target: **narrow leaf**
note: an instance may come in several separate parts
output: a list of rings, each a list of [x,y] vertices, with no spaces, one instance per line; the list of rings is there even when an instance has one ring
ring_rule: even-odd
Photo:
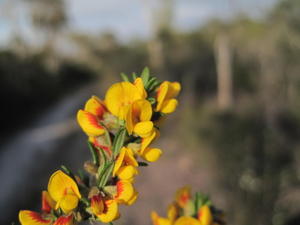
[[[144,86],[146,86],[149,80],[150,76],[150,72],[148,67],[145,67],[143,71],[142,72],[141,76]]]
[[[129,78],[128,77],[125,73],[121,73],[120,75],[123,80],[129,82],[130,82]]]
[[[118,133],[116,135],[114,139],[113,146],[113,152],[114,156],[117,156],[119,154],[120,150],[124,143],[126,135],[127,132],[125,128],[121,128],[123,129],[120,129]]]
[[[99,160],[98,156],[97,151],[92,144],[88,141],[88,146],[92,156],[93,163],[97,166],[99,166]]]

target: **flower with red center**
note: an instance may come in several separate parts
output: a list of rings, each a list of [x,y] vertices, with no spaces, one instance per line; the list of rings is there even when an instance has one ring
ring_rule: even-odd
[[[93,137],[102,135],[105,131],[105,128],[101,125],[100,121],[103,119],[104,113],[108,111],[107,110],[103,102],[95,96],[94,96],[88,100],[85,106],[85,110],[79,110],[77,114],[77,119],[79,124],[83,130],[88,136]]]

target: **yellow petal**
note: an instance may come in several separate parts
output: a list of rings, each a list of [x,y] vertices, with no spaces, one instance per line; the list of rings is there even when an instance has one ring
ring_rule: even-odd
[[[72,194],[76,195],[79,199],[81,198],[81,194],[80,193],[77,185],[73,179],[64,173],[60,170],[59,170],[52,174],[52,175],[49,180],[48,185],[48,191],[51,197],[57,202],[61,201],[62,198],[67,194]]]
[[[79,197],[74,194],[68,194],[66,195],[59,201],[59,205],[63,212],[66,214],[70,212],[77,207],[79,199],[77,198]]]
[[[175,221],[174,225],[203,225],[200,223],[201,222],[192,217],[183,216],[181,217]]]
[[[38,213],[32,211],[26,210],[21,210],[19,213],[19,220],[22,225],[50,225],[52,223],[51,220],[47,220],[42,218],[42,216]]]
[[[207,205],[202,206],[199,210],[198,215],[198,219],[201,223],[201,225],[211,225],[213,221],[213,217],[210,209]]]
[[[42,194],[42,211],[49,213],[50,213],[51,209],[54,209],[56,204],[54,200],[51,197],[47,191],[43,191]]]
[[[190,199],[191,197],[191,188],[187,186],[185,187],[184,187],[180,189],[176,192],[176,201],[181,208],[185,208],[184,207]]]
[[[106,109],[103,102],[97,97],[96,96],[92,96],[86,103],[85,108],[84,110],[96,116],[101,119],[102,119],[103,115],[106,111]]]
[[[140,154],[143,154],[143,152],[152,142],[158,135],[159,133],[155,128],[153,132],[150,136],[149,136],[142,139],[141,143],[141,147]]]
[[[94,215],[99,215],[103,212],[104,208],[104,202],[101,196],[102,195],[94,195],[91,199],[91,208]]]
[[[117,185],[117,193],[115,197],[119,203],[123,203],[125,204],[131,200],[131,199],[135,193],[134,187],[133,186],[131,182],[125,180],[122,180],[118,181],[116,185]]]
[[[111,199],[109,200],[105,200],[104,203],[104,210],[101,214],[97,215],[97,216],[101,222],[106,223],[112,222],[113,221],[119,217],[118,205],[116,200],[111,200]]]
[[[139,90],[140,94],[142,97],[142,98],[146,98],[147,96],[147,92],[145,90],[143,82],[141,78],[139,77],[135,79],[134,84],[137,88]]]
[[[162,151],[160,149],[156,148],[148,148],[144,150],[142,155],[140,156],[144,159],[150,162],[154,162],[158,160],[160,157],[162,153]]]
[[[129,204],[129,206],[135,203],[138,197],[138,192],[135,191],[134,195],[132,197],[127,203],[128,206]]]
[[[135,167],[138,167],[138,163],[135,158],[133,152],[130,148],[126,148],[126,153],[124,159],[125,164],[127,165],[131,165]]]
[[[172,223],[169,219],[165,218],[159,217],[156,212],[152,212],[151,215],[152,220],[153,224],[154,225],[172,225]]]
[[[137,171],[136,167],[130,165],[128,166],[123,166],[118,170],[117,174],[120,179],[125,180],[129,180],[133,178],[134,176],[138,174],[138,169]]]
[[[126,147],[122,147],[118,156],[116,160],[115,165],[113,171],[113,176],[115,176],[118,170],[119,170],[123,163],[126,151]]]
[[[181,86],[179,82],[171,82],[170,84],[169,82],[168,95],[167,93],[167,98],[173,98],[177,97],[181,89]]]
[[[144,98],[140,91],[136,86],[129,82],[121,82],[113,85],[109,88],[106,94],[105,99],[105,103],[109,111],[114,115],[120,118],[120,119],[124,119],[126,118],[126,114],[128,110],[127,108],[135,101]]]
[[[169,82],[168,81],[164,81],[160,86],[157,91],[157,102],[156,111],[160,111],[163,103],[167,95],[169,86]]]
[[[146,137],[150,136],[152,134],[153,130],[153,128],[154,126],[152,121],[146,121],[144,122],[140,122],[136,124],[133,131],[139,136],[143,138]]]
[[[139,121],[150,121],[152,116],[152,107],[149,101],[142,99],[143,100],[139,100],[135,102],[134,102],[133,106],[133,110],[135,115],[134,116],[138,117]]]
[[[175,111],[176,108],[178,104],[178,101],[175,99],[169,99],[171,100],[166,100],[162,105],[161,110],[160,110],[162,113],[169,114]]]
[[[68,215],[70,216],[61,216],[55,221],[53,225],[71,225],[75,224],[73,222],[73,215]]]
[[[79,110],[77,114],[77,120],[79,124],[85,133],[89,136],[98,136],[104,134],[105,130],[99,123],[98,118],[94,115],[91,113],[83,110]]]

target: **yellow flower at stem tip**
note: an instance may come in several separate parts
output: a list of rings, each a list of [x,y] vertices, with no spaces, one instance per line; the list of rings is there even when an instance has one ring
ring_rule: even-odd
[[[176,82],[174,82],[164,81],[159,87],[157,91],[157,102],[156,111],[161,112],[167,114],[174,112],[177,106],[178,102],[175,98],[179,93],[181,89],[181,87],[180,83]]]
[[[151,135],[153,131],[154,127],[152,120],[151,122],[152,112],[152,108],[150,102],[144,99],[140,100],[138,100],[134,102],[130,105],[125,120],[126,118],[126,126],[127,130],[130,135],[134,133],[143,138],[143,137],[147,137]]]
[[[213,221],[213,217],[210,209],[209,206],[205,205],[201,207],[198,212],[198,219],[201,223],[201,225],[211,225]]]
[[[137,173],[138,175],[138,169],[137,171],[138,164],[131,149],[130,148],[122,147],[118,156],[116,160],[115,165],[113,171],[113,176],[117,176],[116,175],[122,180],[131,180]]]
[[[64,213],[68,213],[77,207],[79,199],[81,198],[81,194],[80,193],[77,185],[73,179],[64,173],[60,170],[59,170],[52,174],[52,175],[49,180],[48,187],[48,191],[51,197],[56,203],[55,209],[61,208],[62,209]]]
[[[118,201],[118,203],[130,205],[134,203],[136,201],[138,193],[137,193],[132,184],[132,183],[126,180],[119,180],[116,185],[117,187],[117,192],[114,198]]]
[[[120,119],[125,120],[127,114],[130,106],[132,103],[138,100],[144,99],[146,97],[145,93],[143,89],[142,83],[138,80],[133,84],[129,82],[120,82],[112,85],[108,90],[105,97],[105,103],[109,111]]]

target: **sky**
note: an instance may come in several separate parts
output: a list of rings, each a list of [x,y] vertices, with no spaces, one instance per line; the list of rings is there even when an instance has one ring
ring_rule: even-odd
[[[109,31],[115,33],[118,39],[123,40],[127,40],[139,38],[149,38],[153,30],[153,25],[156,20],[157,11],[157,7],[162,0],[65,0],[69,21],[68,29],[71,31],[77,31],[96,34]],[[189,30],[197,28],[212,18],[228,19],[241,12],[253,17],[259,17],[278,0],[174,0],[172,25],[175,29],[184,30]],[[15,28],[26,38],[35,38],[33,33],[28,20],[28,7],[20,0],[0,0],[0,43],[9,39]],[[13,15],[13,22],[8,15]]]

